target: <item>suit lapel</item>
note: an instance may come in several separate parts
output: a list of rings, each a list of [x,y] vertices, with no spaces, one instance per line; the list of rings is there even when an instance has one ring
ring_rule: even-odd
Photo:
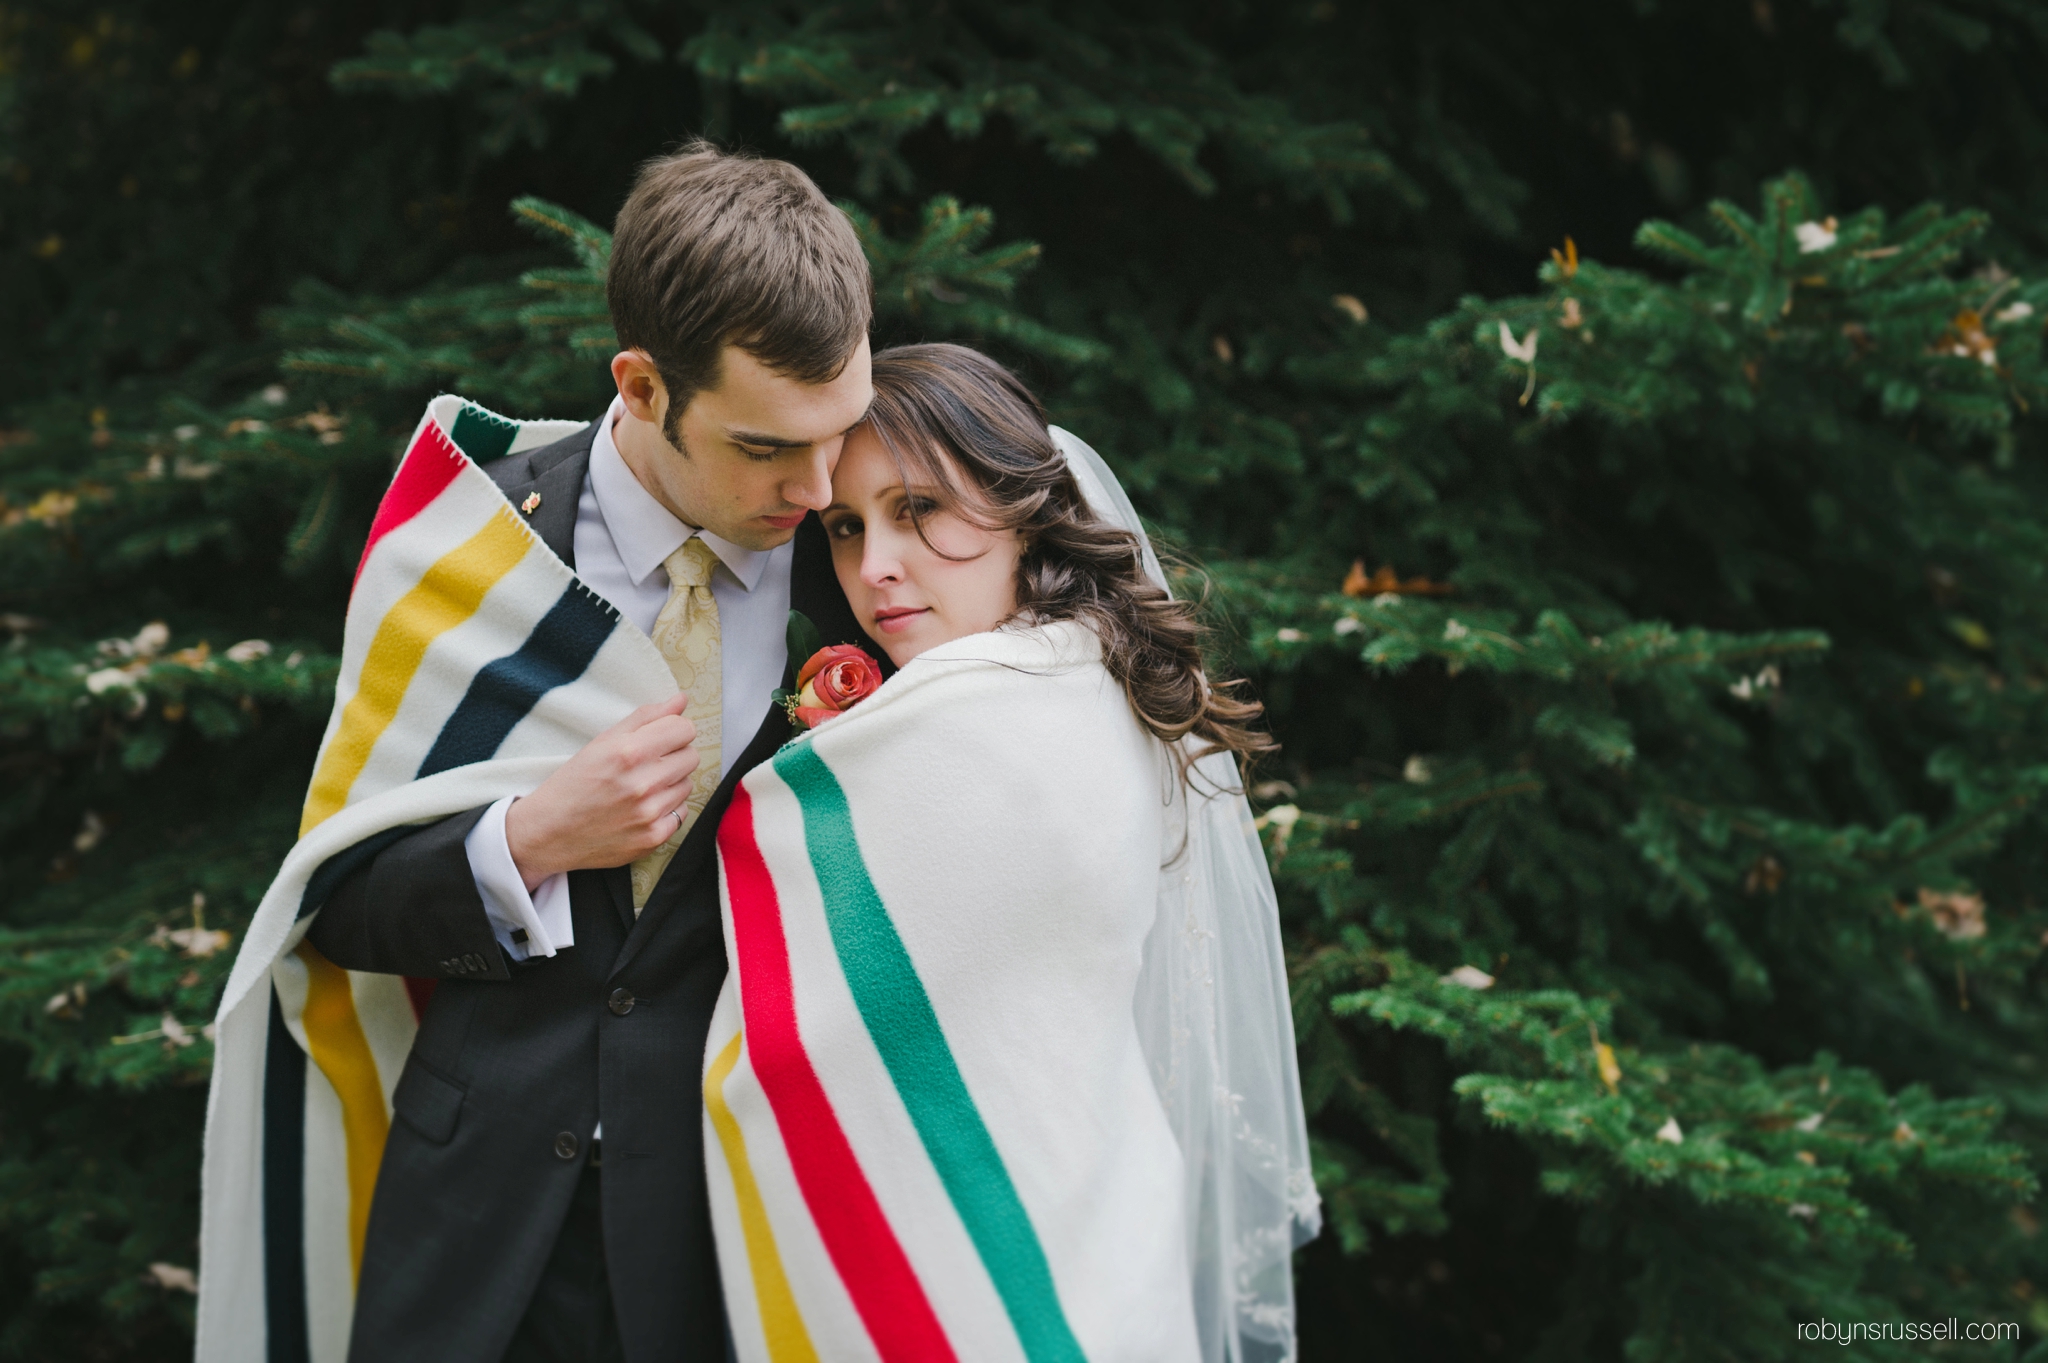
[[[597,426],[593,422],[577,433],[528,456],[528,476],[500,482],[501,489],[551,551],[574,571],[574,535],[577,513]]]
[[[669,916],[713,855],[717,829],[737,785],[754,767],[769,758],[794,735],[787,718],[779,707],[773,707],[740,756],[726,764],[720,785],[670,863],[636,921],[632,917],[629,871],[624,866],[605,873],[608,895],[629,925],[628,936],[613,967],[613,975],[625,969],[645,942]],[[791,565],[791,607],[812,619],[825,643],[853,643],[878,659],[886,675],[894,670],[883,651],[862,632],[841,590],[831,564],[830,545],[816,514],[807,517],[797,531]],[[788,659],[782,685],[789,689],[804,659]]]

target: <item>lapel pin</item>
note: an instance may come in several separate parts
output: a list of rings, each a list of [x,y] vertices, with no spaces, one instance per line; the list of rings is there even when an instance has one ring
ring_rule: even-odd
[[[542,497],[538,492],[532,492],[520,505],[521,511],[529,516],[541,505]]]

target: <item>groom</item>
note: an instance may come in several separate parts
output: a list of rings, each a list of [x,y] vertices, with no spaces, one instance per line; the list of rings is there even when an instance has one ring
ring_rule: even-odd
[[[699,1079],[708,1020],[726,971],[712,838],[736,781],[790,736],[769,695],[802,660],[784,656],[788,610],[804,611],[828,642],[863,639],[838,589],[819,522],[844,435],[869,404],[870,277],[852,225],[798,168],[695,144],[645,166],[617,221],[607,297],[621,351],[611,362],[618,395],[601,419],[557,444],[507,457],[485,469],[549,547],[656,643],[678,681],[675,699],[642,709],[586,746],[531,793],[428,825],[391,844],[343,881],[321,908],[308,937],[328,959],[351,969],[439,979],[400,1083],[367,1228],[349,1354],[356,1363],[723,1360],[728,1352],[703,1171]]]

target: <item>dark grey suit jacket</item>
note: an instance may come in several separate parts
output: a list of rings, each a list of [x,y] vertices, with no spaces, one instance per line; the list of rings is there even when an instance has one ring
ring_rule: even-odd
[[[470,871],[463,842],[482,808],[423,827],[364,858],[327,898],[308,934],[318,949],[345,968],[439,979],[393,1101],[396,1112],[377,1183],[361,1271],[350,1357],[353,1363],[497,1363],[528,1303],[570,1204],[591,1131],[603,1122],[603,1243],[628,1363],[717,1363],[725,1357],[722,1301],[706,1200],[699,1079],[710,1015],[726,971],[716,885],[714,835],[735,783],[791,736],[782,712],[773,709],[749,744],[728,750],[723,781],[635,921],[626,868],[570,873],[575,945],[554,957],[512,964],[497,945]],[[529,522],[556,554],[573,566],[573,529],[596,426],[486,467],[514,505],[542,494]],[[833,575],[824,531],[813,516],[799,529],[792,568],[792,603],[818,626],[825,642],[855,642],[882,657],[859,630]]]

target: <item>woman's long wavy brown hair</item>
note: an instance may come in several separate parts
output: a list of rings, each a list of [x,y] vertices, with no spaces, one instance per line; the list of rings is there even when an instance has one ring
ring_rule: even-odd
[[[873,356],[874,400],[866,419],[890,454],[906,487],[926,491],[944,508],[984,528],[1017,532],[1025,546],[1016,577],[1017,620],[1033,623],[1070,620],[1088,624],[1101,640],[1104,664],[1122,686],[1138,719],[1169,746],[1192,734],[1197,741],[1192,757],[1227,749],[1243,761],[1276,746],[1252,726],[1262,707],[1232,694],[1241,683],[1212,681],[1205,676],[1202,653],[1204,631],[1190,603],[1172,598],[1146,574],[1138,537],[1095,516],[1048,431],[1044,411],[1032,392],[1004,366],[971,348],[937,343],[894,347]]]

